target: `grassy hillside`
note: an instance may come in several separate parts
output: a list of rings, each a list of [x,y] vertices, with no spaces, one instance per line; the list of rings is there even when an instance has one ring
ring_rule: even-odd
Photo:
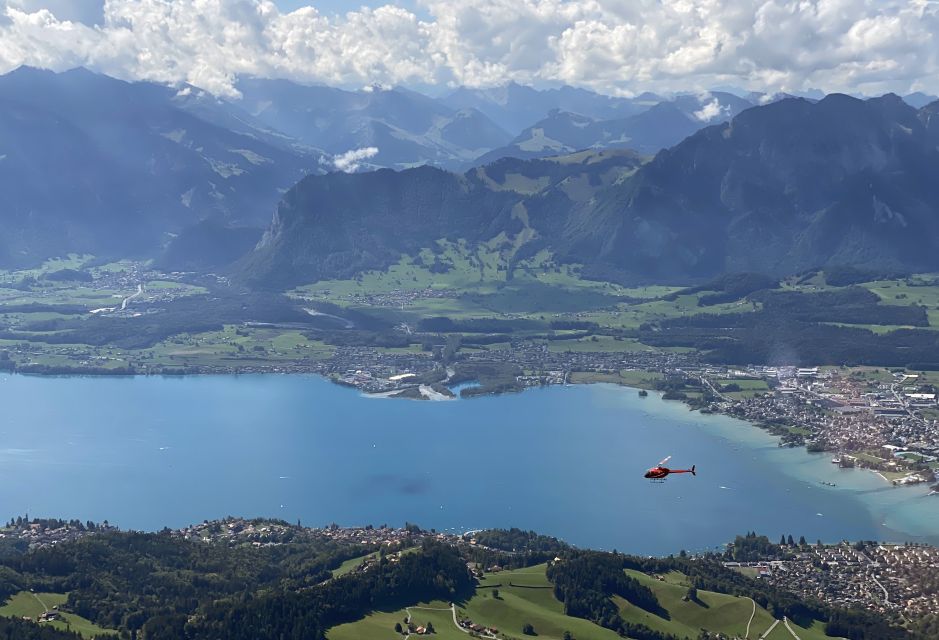
[[[555,598],[550,584],[545,576],[545,564],[534,567],[489,574],[482,579],[475,595],[467,601],[456,603],[457,616],[460,620],[467,618],[478,624],[498,628],[501,637],[516,639],[526,638],[522,633],[523,624],[531,624],[541,640],[562,640],[565,631],[570,631],[575,638],[595,640],[617,640],[619,636],[586,620],[566,616],[563,612],[563,604]],[[429,621],[435,626],[437,640],[465,639],[469,637],[454,625],[449,603],[437,601],[390,612],[376,612],[359,621],[334,627],[328,634],[329,640],[393,640],[401,637],[394,632],[395,623],[403,623],[409,612],[417,625],[424,625]],[[493,597],[497,589],[499,597]]]
[[[501,638],[523,639],[522,626],[530,623],[540,639],[561,640],[567,630],[577,639],[616,640],[618,635],[589,621],[564,615],[564,605],[555,598],[552,586],[545,575],[545,564],[534,567],[488,574],[481,579],[474,596],[467,601],[456,603],[456,617],[497,629]],[[684,600],[690,585],[689,577],[677,572],[655,577],[627,569],[628,574],[652,590],[667,613],[665,618],[643,610],[616,596],[614,600],[625,620],[683,638],[697,638],[702,628],[737,638],[759,638],[772,627],[775,619],[768,611],[748,598],[698,590],[698,603]],[[394,640],[401,637],[394,632],[395,623],[403,623],[410,612],[416,624],[425,625],[429,620],[434,626],[439,640],[459,639],[468,637],[454,626],[449,603],[437,601],[394,611],[373,613],[361,620],[335,627],[328,634],[329,640]],[[809,628],[799,626],[790,621],[790,625],[801,640],[833,640],[824,634],[824,625],[817,621]],[[781,620],[767,638],[793,638]]]
[[[329,631],[328,640],[399,640],[402,636],[395,632],[395,625],[399,623],[404,627],[409,614],[414,624],[421,626],[431,623],[435,628],[435,640],[465,640],[468,636],[453,624],[450,603],[438,601],[424,603],[419,603],[413,607],[387,612],[375,612],[356,622],[337,626]]]
[[[661,617],[638,608],[619,598],[615,599],[623,618],[630,622],[639,623],[660,631],[688,638],[696,638],[702,628],[740,638],[759,638],[773,626],[774,616],[748,598],[740,597],[702,590],[698,591],[698,602],[685,600],[691,583],[685,574],[676,572],[654,577],[635,571],[627,570],[628,574],[653,590],[661,605],[668,613],[668,619]],[[833,640],[823,632],[824,625],[817,621],[809,628],[801,627],[790,621],[790,625],[801,640]],[[781,621],[767,638],[793,638]]]
[[[773,617],[762,607],[757,606],[755,612],[753,602],[749,599],[706,591],[698,591],[698,603],[684,600],[691,584],[685,575],[674,572],[656,579],[637,571],[626,572],[653,591],[670,616],[668,620],[638,608],[621,599],[617,603],[624,619],[680,636],[696,637],[702,628],[742,637],[746,634],[748,621],[754,615],[750,627],[750,637],[756,637],[772,625]]]
[[[545,564],[523,569],[488,574],[482,579],[475,595],[470,601],[458,607],[458,616],[470,618],[475,623],[498,628],[500,632],[511,638],[523,638],[522,626],[530,623],[539,637],[548,640],[562,640],[565,631],[570,631],[575,638],[586,638],[598,640],[613,640],[620,637],[614,632],[600,627],[586,620],[566,616],[563,611],[563,604],[554,597],[552,588],[545,575]],[[497,588],[499,597],[493,596]]]
[[[67,599],[67,594],[55,593],[34,593],[27,591],[22,591],[9,599],[0,609],[0,616],[21,618],[26,616],[35,620],[45,611],[64,605]],[[82,617],[69,613],[61,613],[63,620],[43,623],[58,629],[76,631],[86,638],[109,637],[116,635],[116,631],[105,629]]]

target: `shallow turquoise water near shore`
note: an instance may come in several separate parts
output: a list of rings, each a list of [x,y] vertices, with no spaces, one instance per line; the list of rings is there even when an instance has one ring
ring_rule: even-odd
[[[825,541],[871,539],[939,541],[939,496],[928,496],[926,487],[892,488],[870,471],[837,469],[828,456],[777,447],[775,438],[748,424],[722,416],[702,415],[652,394],[643,400],[634,390],[602,385],[545,388],[514,395],[445,402],[422,402],[370,398],[312,376],[224,376],[173,378],[52,378],[0,375],[0,519],[22,514],[111,521],[125,528],[160,529],[227,515],[272,516],[309,525],[402,524],[407,521],[443,530],[517,526],[555,535],[579,545],[658,554],[715,547],[750,529],[776,538],[782,533]],[[698,477],[680,476],[652,485],[641,474],[668,454],[674,467],[697,464]]]

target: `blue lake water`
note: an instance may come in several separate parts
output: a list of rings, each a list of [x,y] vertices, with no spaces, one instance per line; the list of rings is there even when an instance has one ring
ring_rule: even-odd
[[[444,402],[426,402],[368,398],[313,376],[232,376],[169,378],[52,378],[0,375],[0,519],[21,514],[110,521],[126,528],[156,530],[228,515],[273,516],[310,525],[402,524],[408,521],[443,530],[515,526],[555,535],[579,545],[653,555],[715,547],[751,529],[776,539],[783,533],[828,541],[870,539],[939,541],[939,496],[927,496],[927,488],[892,488],[870,471],[838,469],[827,456],[776,447],[776,439],[745,423],[720,416],[705,416],[652,394],[643,400],[634,390],[603,385],[545,388],[514,395]],[[697,465],[698,477],[678,476],[656,485],[641,478],[644,471],[668,454],[674,467]]]

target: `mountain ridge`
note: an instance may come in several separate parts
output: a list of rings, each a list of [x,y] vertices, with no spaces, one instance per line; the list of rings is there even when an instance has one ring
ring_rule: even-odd
[[[492,165],[469,171],[460,179],[473,186],[463,202],[478,216],[465,241],[489,240],[500,233],[519,243],[521,227],[528,229],[519,250],[550,249],[561,261],[576,262],[605,277],[685,280],[736,271],[760,271],[778,275],[818,266],[862,264],[880,268],[939,269],[939,151],[936,143],[938,102],[916,111],[895,94],[866,100],[833,93],[819,102],[794,97],[743,111],[729,122],[707,127],[605,184],[590,168],[589,153],[576,161],[562,157],[550,160],[555,165],[576,166],[587,186],[575,197],[572,174],[553,179],[538,175],[539,160],[513,161],[514,173],[543,184],[540,188],[499,200],[497,211],[487,211],[486,198],[496,198],[491,188],[472,177],[492,171]],[[308,187],[327,176],[297,186],[292,206],[280,208],[278,215],[292,219],[290,239],[274,225],[253,256],[272,252],[275,245],[287,253],[302,238],[323,233],[308,217],[318,204],[302,195]],[[386,195],[409,189],[410,179],[406,172],[385,174],[382,182],[370,182],[363,192],[385,189]],[[346,233],[373,213],[366,202],[344,209],[342,219],[329,219]],[[458,236],[462,226],[423,236],[425,247],[440,237]],[[386,259],[371,262],[370,269],[385,266],[395,250],[393,242],[386,246]],[[432,209],[444,221],[450,215],[442,207]],[[414,248],[398,243],[398,257]],[[424,200],[424,217],[433,205]],[[253,277],[255,283],[271,282],[264,277]],[[280,281],[296,281],[289,274]],[[290,260],[281,260],[288,272]]]
[[[0,78],[0,185],[6,197],[0,216],[6,232],[0,240],[0,257],[13,264],[34,264],[48,257],[72,252],[130,256],[152,254],[170,234],[211,216],[239,224],[264,224],[284,190],[319,164],[312,153],[301,152],[283,140],[240,119],[240,133],[213,122],[236,118],[225,106],[207,101],[196,108],[173,88],[147,83],[129,83],[81,69],[60,74],[23,67]]]

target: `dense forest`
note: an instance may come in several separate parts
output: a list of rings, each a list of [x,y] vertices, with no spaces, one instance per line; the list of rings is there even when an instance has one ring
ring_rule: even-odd
[[[623,556],[600,552],[572,552],[564,556],[562,560],[549,566],[547,576],[554,584],[554,595],[564,604],[565,614],[587,619],[603,627],[616,631],[622,635],[639,640],[670,640],[673,636],[664,634],[644,626],[630,623],[623,619],[611,597],[620,596],[633,605],[664,617],[668,615],[652,591],[624,573],[625,563]]]
[[[149,618],[174,614],[189,615],[208,600],[250,593],[266,588],[301,589],[316,585],[331,577],[329,570],[354,554],[362,554],[362,548],[342,547],[331,542],[312,538],[257,548],[190,541],[164,534],[125,533],[110,532],[83,538],[72,543],[45,547],[29,553],[9,556],[0,560],[0,598],[25,589],[53,592],[69,592],[68,609],[104,627],[138,631]]]
[[[531,552],[556,553],[569,548],[569,546],[556,538],[539,534],[533,531],[526,531],[516,528],[506,529],[496,529],[479,532],[475,537],[478,544],[495,549],[512,552]]]
[[[384,558],[372,571],[353,574],[310,589],[245,598],[235,602],[212,603],[190,622],[184,625],[182,616],[168,617],[152,621],[146,628],[146,640],[214,640],[221,637],[230,640],[256,640],[260,638],[276,638],[280,640],[321,640],[329,627],[358,619],[373,609],[396,608],[417,602],[438,599],[450,601],[470,593],[472,586],[471,577],[464,560],[456,548],[426,540],[419,553],[404,554],[397,563]],[[180,629],[184,629],[184,635],[179,635]]]
[[[258,546],[248,543],[190,541],[167,532],[152,534],[118,532],[100,525],[71,522],[69,526],[97,531],[78,540],[29,551],[23,545],[6,544],[0,558],[0,601],[24,589],[70,594],[64,608],[120,633],[122,638],[148,640],[255,640],[259,638],[322,640],[330,627],[359,619],[374,610],[396,610],[420,601],[463,602],[475,593],[475,582],[467,564],[513,568],[548,563],[547,576],[567,615],[583,618],[635,640],[672,640],[672,636],[624,619],[613,597],[668,620],[669,614],[660,604],[654,592],[625,572],[628,568],[651,575],[679,571],[689,578],[692,588],[750,597],[778,618],[786,616],[801,624],[823,619],[829,634],[856,640],[899,640],[911,636],[885,619],[862,610],[843,610],[796,596],[722,566],[725,556],[646,558],[575,549],[556,539],[520,529],[480,531],[474,543],[445,544],[426,538],[409,553],[382,554],[370,568],[333,579],[331,572],[343,561],[379,548],[334,542],[314,531],[283,524],[275,544]],[[0,639],[67,640],[76,636],[0,618]],[[755,557],[780,553],[766,537],[749,534],[737,537],[727,557]],[[925,639],[937,622],[931,618],[916,622]]]
[[[5,640],[82,640],[82,636],[78,633],[58,630],[51,627],[38,625],[32,622],[11,618],[0,617],[0,639]]]
[[[879,304],[879,297],[867,290],[857,286],[843,289],[811,293],[765,290],[750,295],[751,302],[763,306],[752,312],[720,314],[698,314],[642,325],[636,335],[645,344],[663,347],[690,347],[701,351],[708,361],[730,364],[754,363],[777,364],[828,364],[904,366],[914,361],[939,362],[939,336],[928,328],[926,309],[917,305],[903,306]],[[844,324],[877,325],[911,327],[880,334],[859,326],[841,326]]]
[[[717,304],[736,301],[758,291],[777,288],[779,284],[779,280],[762,274],[750,273],[733,273],[724,275],[702,284],[680,290],[674,293],[664,296],[664,300],[671,301],[676,300],[679,296],[707,292],[699,298],[698,306],[709,306]]]
[[[141,315],[133,317],[109,318],[94,315],[79,317],[65,317],[31,322],[12,330],[0,331],[0,338],[60,344],[76,343],[94,345],[111,345],[128,349],[147,348],[168,337],[182,333],[197,333],[222,329],[225,324],[239,324],[243,322],[276,323],[292,323],[300,327],[312,328],[330,320],[321,316],[310,316],[285,296],[276,294],[218,293],[190,296],[163,303],[135,306]]]

